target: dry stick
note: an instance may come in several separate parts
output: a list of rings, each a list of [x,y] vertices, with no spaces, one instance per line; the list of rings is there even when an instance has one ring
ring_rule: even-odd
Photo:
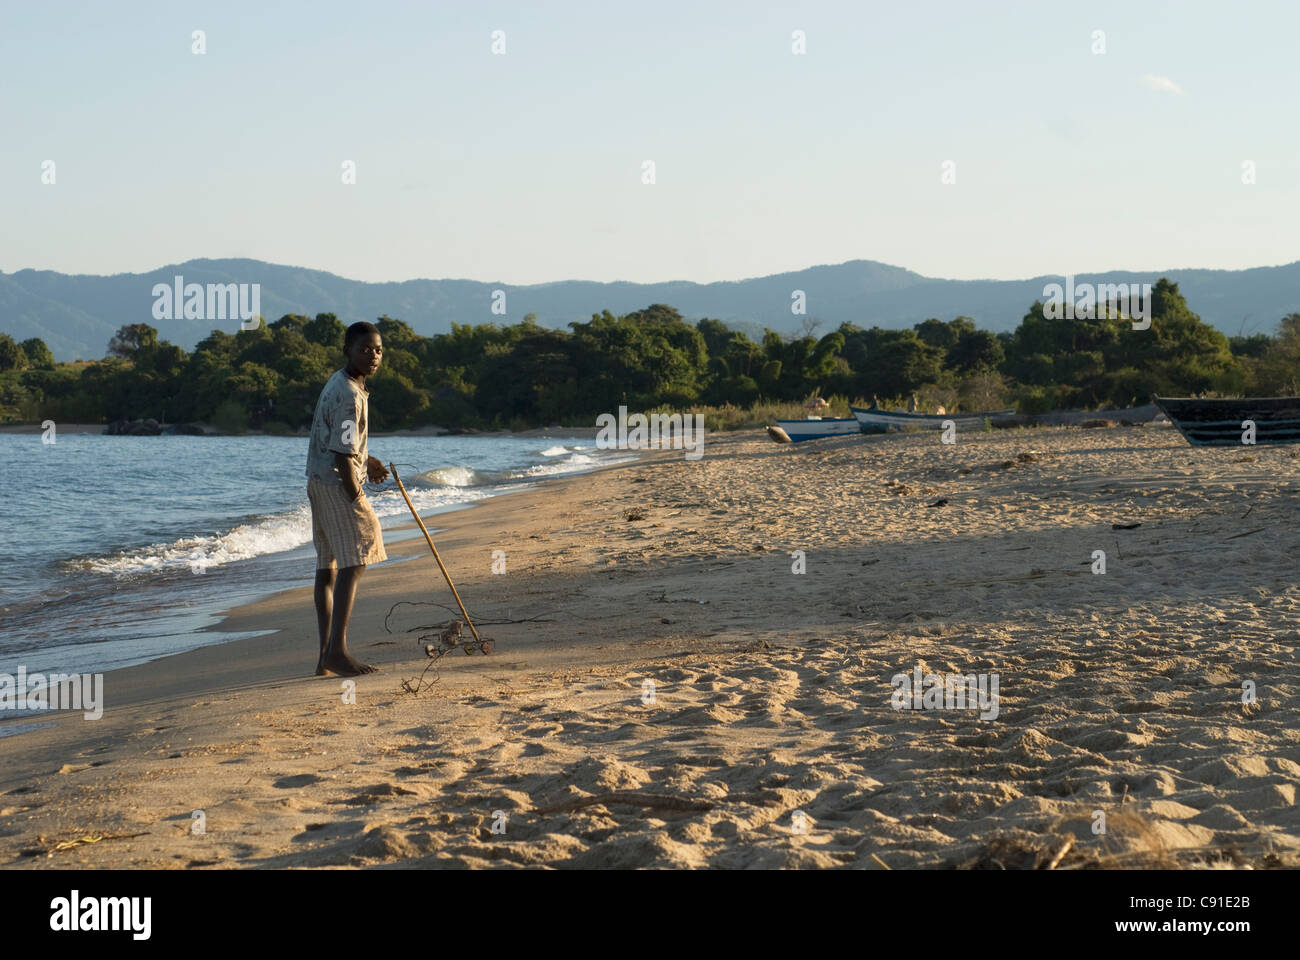
[[[416,511],[398,474],[394,464],[390,462],[389,467],[400,490],[419,527],[423,533],[436,561],[454,596],[461,611],[477,642],[481,645],[482,641],[477,632],[452,581],[446,568],[442,561],[427,529]]]
[[[1045,869],[1054,870],[1074,845],[1075,839],[1074,835],[1068,835]]]
[[[63,841],[50,848],[53,851],[62,852],[82,844],[92,844],[107,840],[131,839],[142,836],[148,835],[148,831],[139,833],[127,834],[84,835],[71,840]]]
[[[1268,528],[1259,528],[1248,532],[1240,533],[1229,537],[1224,541],[1235,539],[1252,535],[1263,531]]]

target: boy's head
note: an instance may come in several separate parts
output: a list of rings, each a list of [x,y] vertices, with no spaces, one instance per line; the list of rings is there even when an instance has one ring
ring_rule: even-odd
[[[361,321],[352,324],[346,329],[344,350],[347,358],[348,374],[355,376],[367,376],[376,372],[381,364],[383,351],[381,334],[376,326],[368,322]]]

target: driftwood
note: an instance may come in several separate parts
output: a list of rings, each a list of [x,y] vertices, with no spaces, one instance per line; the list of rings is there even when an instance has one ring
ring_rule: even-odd
[[[1047,865],[1046,870],[1054,870],[1073,847],[1076,838],[1072,835],[1068,835]]]
[[[55,843],[51,843],[43,836],[36,837],[40,847],[21,851],[23,855],[33,856],[42,853],[52,856],[56,852],[64,852],[78,846],[98,843],[105,841],[131,839],[150,834],[146,831],[137,833],[123,834],[84,834],[76,838]]]

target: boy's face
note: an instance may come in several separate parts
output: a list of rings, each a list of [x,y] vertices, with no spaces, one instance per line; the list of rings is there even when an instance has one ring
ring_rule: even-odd
[[[364,334],[356,338],[346,352],[350,371],[361,376],[368,376],[374,374],[381,365],[383,352],[381,336],[377,332]]]

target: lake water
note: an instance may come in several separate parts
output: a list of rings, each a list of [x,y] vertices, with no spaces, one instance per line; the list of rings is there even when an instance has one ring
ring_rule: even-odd
[[[15,674],[20,663],[31,671],[100,672],[231,639],[237,635],[196,631],[218,622],[217,612],[279,590],[311,583],[315,573],[305,475],[307,439],[271,437],[114,437],[60,433],[47,445],[38,434],[0,434],[3,489],[0,516],[0,673]],[[397,466],[420,514],[438,513],[556,476],[630,458],[628,452],[595,450],[594,440],[557,435],[549,437],[374,437],[370,453]],[[386,529],[411,521],[409,511],[391,479],[381,487],[367,485],[367,494]]]

